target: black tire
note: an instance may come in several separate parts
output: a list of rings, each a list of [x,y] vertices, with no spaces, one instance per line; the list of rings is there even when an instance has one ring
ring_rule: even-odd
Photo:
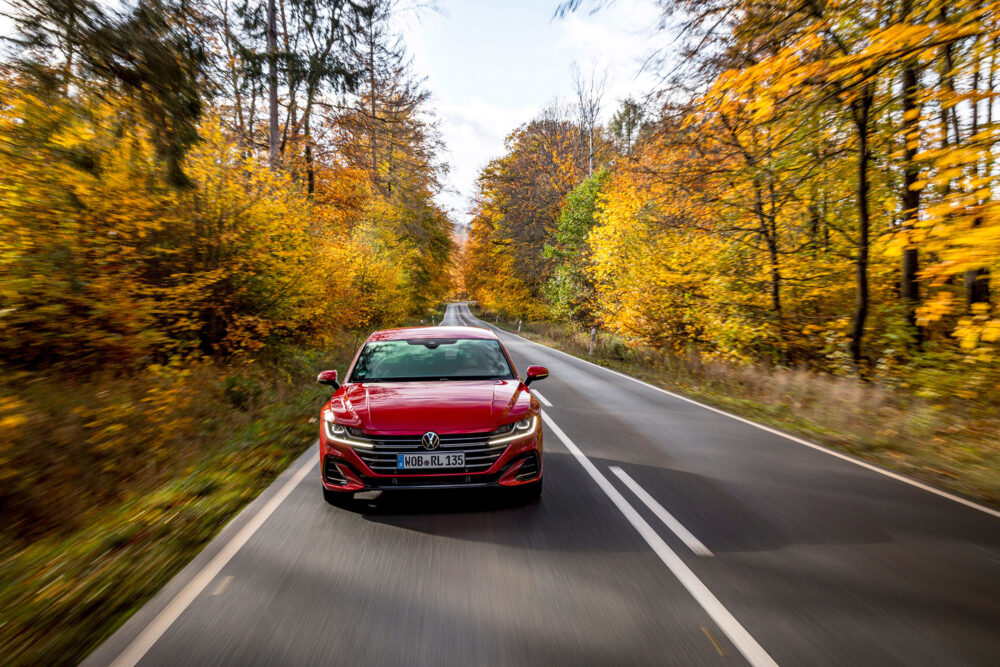
[[[332,491],[323,487],[323,496],[325,501],[329,504],[335,507],[344,508],[348,507],[353,503],[354,493],[350,492],[344,492]]]
[[[540,499],[542,491],[542,479],[539,479],[538,481],[515,487],[514,492],[518,501],[524,504],[536,502]]]

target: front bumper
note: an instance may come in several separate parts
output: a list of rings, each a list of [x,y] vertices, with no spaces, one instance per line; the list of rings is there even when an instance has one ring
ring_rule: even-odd
[[[536,432],[510,444],[487,470],[478,472],[465,472],[380,474],[373,471],[351,447],[328,441],[322,432],[320,439],[320,462],[322,483],[327,490],[348,493],[373,490],[413,490],[496,487],[514,487],[539,481],[542,475],[542,434],[540,426]]]

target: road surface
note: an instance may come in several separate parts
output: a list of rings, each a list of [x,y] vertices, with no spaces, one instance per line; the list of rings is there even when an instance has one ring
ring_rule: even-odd
[[[554,665],[624,664],[945,665],[1000,663],[1000,513],[966,503],[542,346],[500,332],[521,372],[530,363],[548,366],[551,377],[534,385],[545,406],[545,491],[540,503],[518,506],[489,493],[404,494],[367,500],[346,511],[323,503],[314,447],[232,522],[189,566],[89,658],[86,664],[152,665],[213,664]],[[451,304],[443,324],[482,325],[463,304]]]

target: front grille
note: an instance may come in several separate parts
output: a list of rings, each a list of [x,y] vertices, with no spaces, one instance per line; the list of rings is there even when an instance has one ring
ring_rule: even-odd
[[[396,435],[388,436],[380,435],[356,434],[372,442],[374,449],[354,449],[358,455],[372,471],[378,474],[404,475],[411,474],[425,475],[432,474],[477,473],[486,471],[497,461],[509,444],[490,445],[488,439],[509,431],[512,425],[506,425],[501,429],[490,432],[447,434],[440,434],[440,445],[434,452],[464,452],[466,465],[462,467],[410,470],[397,468],[397,454],[421,452],[426,452],[421,443],[422,435]]]

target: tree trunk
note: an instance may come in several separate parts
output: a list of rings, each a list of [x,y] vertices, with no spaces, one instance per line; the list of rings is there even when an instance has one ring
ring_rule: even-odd
[[[851,325],[849,349],[856,369],[861,370],[863,334],[869,308],[869,289],[868,270],[870,215],[868,198],[870,187],[868,170],[871,158],[871,151],[869,146],[870,118],[874,92],[870,83],[865,89],[860,99],[852,103],[852,108],[858,141],[857,184],[858,228],[855,263],[856,301]]]
[[[593,175],[593,159],[594,155],[593,140],[594,129],[593,126],[593,122],[591,122],[588,133],[588,140],[589,144],[588,148],[589,168],[588,175],[591,176]]]
[[[224,45],[226,50],[228,74],[232,87],[236,121],[239,140],[245,151],[247,146],[252,142],[252,138],[248,137],[246,122],[244,118],[243,108],[244,104],[240,88],[239,74],[236,63],[236,57],[233,51],[233,39],[229,19],[228,3],[222,7]]]
[[[990,298],[989,281],[989,273],[987,269],[980,267],[966,271],[964,282],[968,309],[972,310],[975,303],[989,303]],[[991,112],[993,101],[992,95],[994,81],[995,51],[991,58],[987,84],[990,96],[986,99],[991,111],[987,115],[987,123],[991,123]],[[971,119],[971,136],[974,137],[979,131],[979,100],[974,98]],[[980,63],[977,55],[977,59],[973,76],[972,86],[973,92],[979,92],[981,76]],[[982,222],[981,217],[977,217],[973,222],[974,227],[980,226]],[[974,177],[979,177],[978,162],[973,168]],[[980,38],[976,37],[977,46]],[[987,170],[992,166],[987,165]]]
[[[278,97],[277,48],[276,21],[276,0],[268,0],[267,17],[267,40],[269,71],[268,75],[269,101],[269,157],[271,170],[277,170],[280,161],[279,142]]]
[[[376,95],[375,46],[374,17],[369,16],[368,43],[369,47],[368,62],[370,109],[370,118],[369,137],[371,157],[371,178],[373,186],[377,183],[377,153],[376,132],[377,118],[375,93]]]
[[[299,128],[297,117],[297,95],[299,82],[299,75],[287,71],[286,78],[288,101],[286,119],[284,125],[281,129],[281,137],[279,143],[279,156],[283,156],[289,141],[296,138]],[[289,42],[289,37],[286,12],[284,0],[280,0],[279,11],[282,29],[282,47],[285,54],[291,53],[292,48]]]
[[[915,159],[919,146],[919,108],[917,101],[919,72],[917,62],[912,58],[904,66],[902,73],[902,95],[904,158],[902,199],[903,217],[903,232],[907,243],[902,255],[901,278],[901,295],[905,310],[905,317],[914,334],[917,344],[921,344],[921,330],[916,325],[916,308],[920,299],[918,278],[919,264],[918,250],[911,236],[918,218],[921,192],[913,187],[919,177],[919,166]]]
[[[313,155],[311,143],[310,119],[308,114],[304,120],[305,148],[305,158],[307,173],[307,194],[309,199],[313,198],[315,190],[315,174],[313,166]]]
[[[64,70],[63,91],[64,96],[68,97],[70,94],[73,75],[73,67],[75,48],[76,7],[71,3],[68,7],[69,15],[67,20],[66,41],[66,57]]]
[[[973,304],[982,303],[989,303],[990,296],[989,273],[987,269],[976,269],[968,270],[965,275],[965,288],[968,305],[971,311]]]
[[[778,245],[778,232],[776,224],[776,198],[773,181],[769,182],[769,213],[765,215],[759,187],[757,189],[757,205],[759,212],[760,220],[764,233],[769,255],[770,289],[772,308],[778,320],[780,331],[782,313],[781,290],[782,277],[780,270],[780,259]]]

